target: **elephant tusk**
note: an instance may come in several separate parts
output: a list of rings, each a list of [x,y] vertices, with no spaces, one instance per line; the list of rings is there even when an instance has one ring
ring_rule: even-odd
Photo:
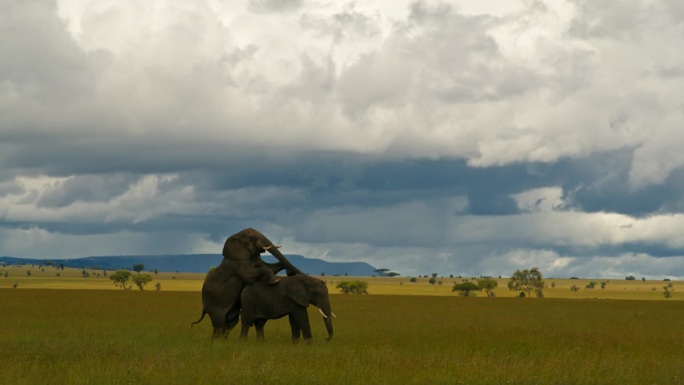
[[[323,312],[320,308],[318,309],[321,315],[323,315],[324,318],[328,318]]]
[[[331,311],[331,315],[336,318],[338,317],[333,313]]]
[[[263,250],[268,250],[272,248],[273,247],[280,248],[283,246],[279,245],[273,245],[266,247],[267,246],[262,246]]]

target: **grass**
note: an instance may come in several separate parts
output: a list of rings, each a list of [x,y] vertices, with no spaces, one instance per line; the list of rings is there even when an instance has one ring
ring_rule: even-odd
[[[331,300],[336,314],[334,341],[324,342],[325,330],[319,315],[310,309],[315,342],[309,345],[290,343],[287,319],[268,321],[265,342],[255,341],[253,333],[247,341],[238,340],[236,330],[224,341],[210,341],[211,328],[207,320],[191,329],[188,324],[198,318],[200,310],[200,292],[164,291],[0,289],[0,384],[188,384],[542,384],[681,384],[684,372],[680,362],[684,355],[684,330],[679,323],[684,317],[684,301],[641,301],[487,298],[462,298],[454,296],[380,295],[334,295]]]

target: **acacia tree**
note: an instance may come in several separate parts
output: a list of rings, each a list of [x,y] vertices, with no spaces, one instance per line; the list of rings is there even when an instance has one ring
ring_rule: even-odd
[[[134,272],[135,270],[139,275],[140,273],[140,272],[144,270],[144,264],[140,263],[138,264],[134,264],[132,268],[133,268]]]
[[[539,268],[534,267],[530,269],[520,270],[516,270],[508,283],[508,288],[511,290],[526,292],[529,299],[532,291],[536,291],[540,294],[544,285],[542,273],[540,272]]]
[[[475,283],[467,281],[469,282],[457,283],[452,288],[452,292],[458,292],[458,295],[466,297],[475,296],[475,292],[481,290]]]
[[[123,288],[122,289],[126,290],[128,286],[126,286],[131,277],[131,273],[129,271],[125,270],[119,270],[115,273],[110,275],[109,278],[113,281],[115,286],[119,286]]]
[[[144,290],[145,285],[153,280],[152,276],[148,274],[137,274],[132,277],[132,280],[135,285],[139,287],[140,290]]]
[[[478,286],[480,290],[485,290],[485,293],[486,291],[488,297],[494,297],[495,295],[493,291],[497,286],[498,288],[498,281],[492,278],[483,278],[478,281]]]

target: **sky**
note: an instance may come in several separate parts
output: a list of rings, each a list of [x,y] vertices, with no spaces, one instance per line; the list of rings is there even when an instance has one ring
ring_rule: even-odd
[[[220,253],[225,238],[247,227],[257,228],[287,253],[333,261],[362,261],[403,274],[509,275],[516,269],[539,267],[546,277],[623,278],[627,276],[684,279],[684,20],[684,3],[671,1],[507,0],[415,1],[394,0],[336,1],[303,0],[187,1],[111,0],[8,0],[0,8],[0,255],[41,259],[110,255]]]

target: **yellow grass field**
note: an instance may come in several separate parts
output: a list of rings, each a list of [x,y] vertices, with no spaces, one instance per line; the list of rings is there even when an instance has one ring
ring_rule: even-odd
[[[0,358],[0,384],[23,385],[116,385],[135,384],[158,385],[255,385],[327,384],[334,385],[419,385],[428,384],[461,385],[605,385],[682,384],[684,369],[680,362],[684,354],[684,330],[678,321],[684,317],[684,301],[643,301],[491,298],[479,297],[396,295],[334,295],[331,301],[336,314],[334,339],[326,343],[324,325],[314,306],[309,308],[314,342],[292,344],[287,317],[267,322],[264,341],[256,341],[253,329],[246,340],[239,340],[235,330],[224,340],[211,340],[211,324],[207,320],[191,328],[190,324],[200,314],[200,292],[158,291],[17,289],[0,289]]]
[[[507,278],[499,279],[495,299],[480,292],[476,298],[462,298],[450,290],[458,278],[442,278],[442,284],[431,285],[425,277],[411,283],[409,277],[324,277],[333,296],[335,338],[326,343],[324,325],[313,306],[309,310],[314,338],[313,344],[292,344],[287,317],[267,322],[265,341],[256,341],[253,329],[248,339],[240,341],[236,330],[225,340],[211,341],[211,323],[207,320],[190,328],[201,312],[200,291],[205,274],[175,273],[151,274],[154,279],[143,292],[135,288],[125,291],[115,286],[103,271],[87,271],[89,278],[79,269],[59,269],[34,266],[0,268],[0,299],[3,315],[0,320],[0,384],[24,385],[41,384],[101,385],[260,384],[345,384],[576,385],[682,384],[684,369],[679,363],[684,355],[684,329],[678,324],[684,315],[682,282],[609,280],[602,290],[599,278],[595,289],[584,288],[592,280],[546,279],[545,299],[516,299],[517,292],[507,290]],[[335,287],[341,280],[367,280],[369,295],[341,295]],[[673,298],[665,300],[662,287],[672,282]],[[581,287],[577,292],[569,289],[574,285]]]
[[[663,287],[672,283],[670,301],[684,300],[684,283],[679,281],[636,280],[632,281],[611,279],[563,279],[545,278],[546,287],[543,291],[545,298],[576,299],[661,300],[665,300]],[[90,277],[84,278],[81,269],[66,268],[62,270],[50,266],[44,267],[26,265],[21,267],[9,266],[0,268],[0,288],[11,288],[16,284],[18,289],[82,289],[123,290],[114,286],[109,277],[105,277],[102,270],[86,270]],[[436,278],[443,283],[430,285],[427,278],[417,278],[417,282],[410,282],[409,277],[360,277],[318,276],[327,282],[331,295],[339,292],[336,286],[340,281],[361,280],[368,282],[368,293],[375,295],[457,296],[451,290],[455,282],[459,283],[466,279],[477,283],[477,278]],[[142,272],[152,275],[153,281],[146,286],[145,290],[155,291],[155,285],[159,283],[162,291],[179,291],[200,292],[205,274],[201,273],[180,273],[161,272],[157,274]],[[508,278],[497,279],[499,287],[494,290],[496,297],[504,298],[516,296],[520,293],[511,291],[507,287]],[[592,281],[597,283],[594,289],[584,288]],[[569,290],[573,285],[579,287],[578,291]],[[478,297],[486,296],[484,292],[478,292]],[[601,283],[605,283],[605,288],[601,289]],[[139,290],[136,286],[130,290]]]

